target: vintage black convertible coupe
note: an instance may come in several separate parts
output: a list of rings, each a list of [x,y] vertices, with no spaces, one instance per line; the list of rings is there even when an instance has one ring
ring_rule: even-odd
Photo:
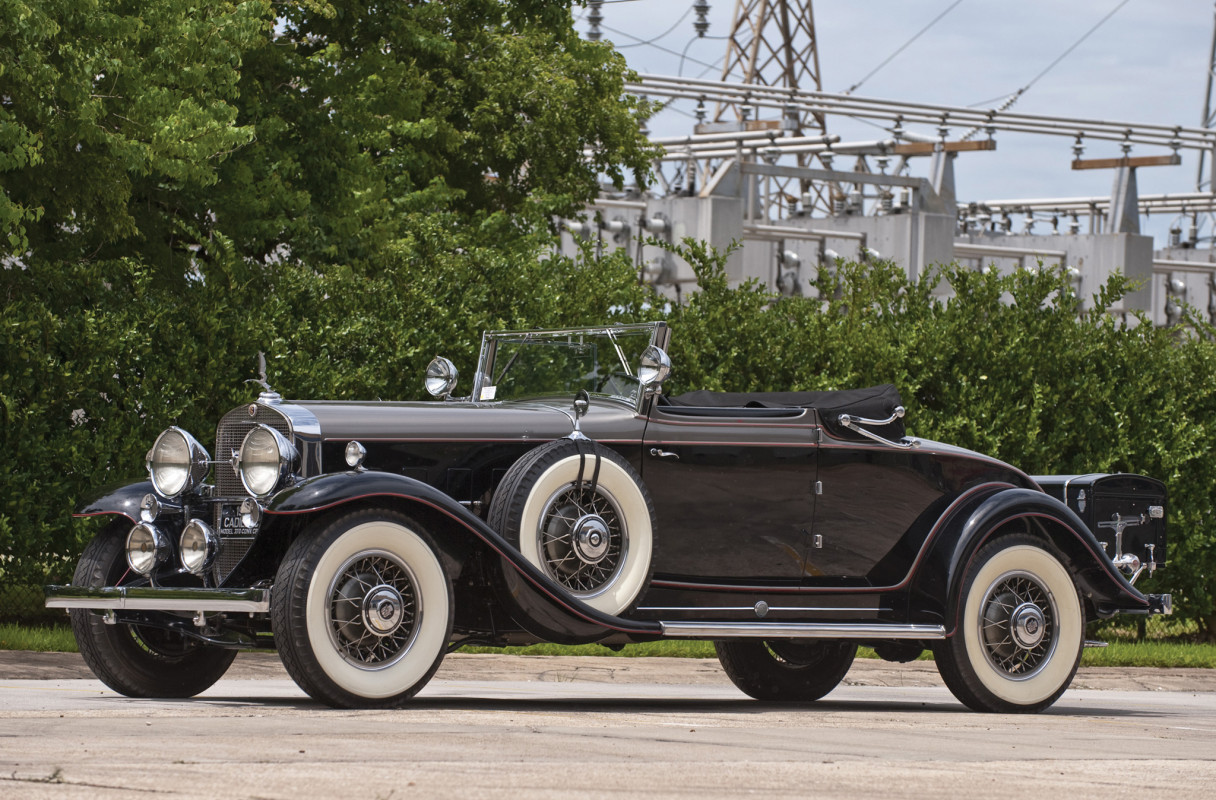
[[[815,700],[839,684],[862,643],[889,660],[908,661],[930,647],[946,684],[960,701],[976,710],[1010,712],[1043,710],[1066,690],[1079,663],[1087,621],[1118,614],[1170,613],[1169,595],[1143,595],[1131,583],[1164,562],[1166,497],[1161,482],[1133,475],[1029,477],[1007,464],[961,448],[905,436],[901,401],[892,385],[838,392],[661,394],[669,370],[667,325],[657,323],[571,330],[486,333],[469,397],[455,400],[456,368],[440,357],[427,368],[426,385],[438,402],[287,401],[269,390],[219,420],[214,459],[192,435],[174,426],[161,433],[146,456],[149,480],[106,492],[78,512],[110,519],[83,553],[71,585],[47,587],[47,606],[67,608],[85,661],[105,684],[129,696],[182,697],[201,693],[222,676],[239,648],[274,646],[299,687],[321,702],[340,707],[401,706],[427,683],[446,653],[464,644],[601,643],[610,646],[667,638],[712,640],[726,673],[743,692],[764,700]]]

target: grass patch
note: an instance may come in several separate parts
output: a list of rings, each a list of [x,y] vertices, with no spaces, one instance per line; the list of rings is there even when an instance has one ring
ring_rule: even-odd
[[[1167,668],[1187,667],[1216,669],[1216,644],[1154,640],[1140,641],[1112,639],[1107,648],[1085,648],[1081,666],[1090,667],[1144,667]],[[550,644],[499,648],[475,646],[464,647],[456,652],[545,656],[561,655],[567,656],[715,658],[713,645],[706,641],[667,640],[626,645],[618,651],[595,644],[569,646]],[[78,652],[76,642],[69,626],[33,626],[0,623],[0,650],[23,650],[45,652]],[[863,647],[858,650],[858,658],[877,659],[872,649]],[[918,660],[933,660],[930,652],[925,650]]]
[[[66,626],[26,626],[14,624],[0,624],[0,650],[22,650],[44,652],[78,652],[77,644],[70,628]]]
[[[1085,648],[1082,659],[1082,667],[1143,667],[1176,668],[1183,667],[1216,668],[1216,644],[1156,641],[1122,641],[1114,640],[1106,648]]]

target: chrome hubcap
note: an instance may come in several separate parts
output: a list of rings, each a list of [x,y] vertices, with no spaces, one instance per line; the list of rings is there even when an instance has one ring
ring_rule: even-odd
[[[371,633],[381,636],[389,635],[400,626],[403,617],[402,612],[405,603],[399,592],[391,586],[381,585],[370,590],[363,599],[362,608],[362,617],[365,625]]]
[[[416,581],[409,567],[398,556],[379,550],[360,553],[349,559],[336,574],[329,588],[328,606],[331,643],[346,661],[365,669],[380,669],[395,663],[405,655],[414,641],[421,602],[416,590]]]
[[[1045,617],[1041,609],[1033,603],[1023,603],[1014,610],[1011,616],[1011,632],[1013,640],[1018,647],[1029,650],[1037,646],[1042,640],[1046,631],[1046,622]]]
[[[575,551],[581,560],[589,564],[597,564],[604,558],[608,551],[610,532],[606,523],[598,514],[588,514],[579,518],[574,525],[572,540]]]
[[[1000,576],[985,593],[979,625],[981,642],[988,661],[996,669],[1011,678],[1022,679],[1030,677],[1047,663],[1055,649],[1057,612],[1053,596],[1035,575],[1027,572],[1015,571]]]
[[[613,583],[626,559],[628,548],[628,535],[621,512],[614,497],[600,484],[592,494],[586,487],[568,484],[552,495],[544,505],[537,534],[537,542],[543,568],[549,576],[580,597],[592,597],[604,591]]]

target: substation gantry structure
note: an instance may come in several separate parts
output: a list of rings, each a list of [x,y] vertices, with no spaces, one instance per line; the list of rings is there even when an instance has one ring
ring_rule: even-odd
[[[1209,232],[1216,209],[1216,115],[1212,99],[1216,60],[1215,33],[1202,126],[1184,126],[1018,113],[1007,103],[991,109],[881,99],[822,90],[811,0],[738,0],[718,79],[642,74],[625,91],[690,110],[696,121],[688,135],[651,139],[664,150],[654,163],[655,184],[650,190],[604,191],[583,219],[566,221],[564,246],[573,251],[576,239],[593,240],[598,248],[630,247],[643,277],[674,298],[696,287],[691,268],[665,250],[644,244],[649,236],[676,241],[690,235],[723,249],[740,240],[726,267],[730,280],[759,279],[784,294],[812,294],[816,270],[833,268],[836,259],[890,258],[915,278],[934,264],[956,261],[1006,271],[1042,263],[1066,267],[1081,297],[1088,297],[1117,269],[1141,283],[1114,311],[1140,309],[1162,326],[1178,322],[1184,300],[1216,317],[1216,262]],[[954,174],[959,155],[995,150],[1002,133],[1055,137],[1072,149],[1072,170],[1107,170],[1113,175],[1109,196],[963,201],[956,197]],[[1180,164],[1191,150],[1200,167],[1194,192],[1139,194],[1136,176],[1139,169]],[[1158,251],[1139,225],[1142,214],[1173,214],[1168,245]],[[880,135],[867,141],[845,141],[831,132],[833,119],[870,122]],[[705,0],[697,0],[698,34],[704,34]],[[598,3],[591,2],[588,19],[597,27]]]

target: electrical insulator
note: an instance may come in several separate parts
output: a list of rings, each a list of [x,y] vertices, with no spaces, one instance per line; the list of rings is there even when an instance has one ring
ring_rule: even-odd
[[[1167,293],[1165,304],[1166,324],[1171,326],[1180,323],[1183,309],[1182,304],[1187,300],[1187,282],[1179,273],[1171,273],[1166,280],[1165,288]]]
[[[588,12],[587,17],[589,25],[587,37],[592,41],[599,41],[601,37],[600,23],[604,20],[601,10],[603,0],[588,0]]]
[[[1069,233],[1075,235],[1080,233],[1080,222],[1075,212],[1071,217],[1069,225]]]
[[[694,28],[698,37],[704,37],[709,29],[709,23],[707,19],[707,14],[710,8],[709,3],[705,0],[696,0],[693,5],[693,8],[696,13],[696,19],[694,22]]]
[[[1188,227],[1188,241],[1192,247],[1196,246],[1199,240],[1198,231],[1197,219],[1192,216],[1190,224]]]
[[[1182,230],[1180,227],[1171,227],[1169,230],[1169,246],[1171,248],[1180,246]]]

